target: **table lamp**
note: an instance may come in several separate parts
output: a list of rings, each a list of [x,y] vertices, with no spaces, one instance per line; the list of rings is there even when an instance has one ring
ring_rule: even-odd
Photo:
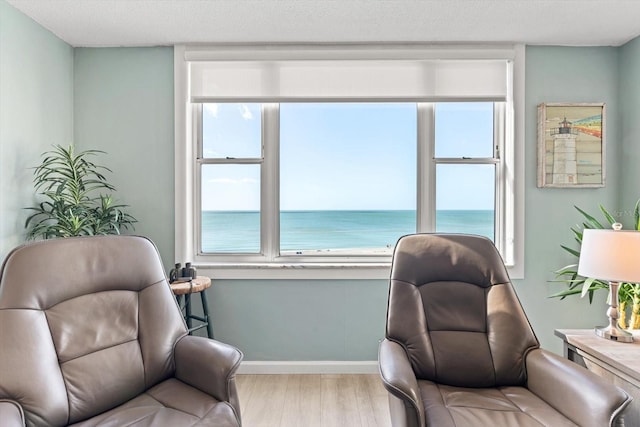
[[[640,283],[640,231],[621,231],[619,225],[614,230],[590,229],[584,230],[577,274],[586,277],[609,281],[609,306],[607,313],[609,320],[609,326],[595,328],[596,334],[601,337],[614,341],[625,342],[633,342],[633,335],[617,326],[619,316],[618,307],[618,290],[620,282]]]

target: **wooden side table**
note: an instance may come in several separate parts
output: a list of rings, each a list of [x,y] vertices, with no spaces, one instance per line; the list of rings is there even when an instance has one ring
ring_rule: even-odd
[[[214,339],[212,324],[210,319],[207,299],[205,290],[211,286],[211,278],[203,276],[197,276],[196,278],[186,281],[176,281],[169,284],[176,298],[180,307],[182,307],[182,297],[184,296],[185,302],[184,306],[185,312],[184,316],[190,335],[197,330],[206,327],[207,331],[208,337]],[[191,295],[195,293],[200,293],[203,311],[203,316],[199,316],[192,313],[191,306]],[[200,321],[199,325],[193,327],[193,320]]]
[[[555,331],[555,335],[564,340],[564,357],[586,368],[616,385],[626,391],[633,399],[624,415],[625,425],[630,426],[640,426],[640,335],[634,333],[634,341],[630,343],[624,343],[607,340],[596,335],[594,329],[561,329]]]

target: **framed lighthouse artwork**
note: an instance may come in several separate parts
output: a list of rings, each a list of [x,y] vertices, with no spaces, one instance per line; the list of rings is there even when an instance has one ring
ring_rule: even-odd
[[[538,187],[579,188],[605,187],[605,103],[547,103],[538,105],[538,174],[537,181]]]

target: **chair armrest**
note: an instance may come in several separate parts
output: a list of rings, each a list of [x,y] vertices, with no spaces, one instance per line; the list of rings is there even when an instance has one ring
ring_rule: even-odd
[[[0,399],[0,418],[3,427],[24,427],[25,425],[24,413],[20,405],[16,401]]]
[[[630,396],[621,389],[579,365],[542,349],[535,349],[528,353],[526,360],[527,377],[528,389],[575,423],[583,427],[613,426],[631,400]]]
[[[240,411],[235,380],[235,373],[238,368],[243,357],[242,352],[232,346],[208,338],[186,335],[177,342],[175,349],[176,378],[214,397],[219,400],[228,402],[235,408],[238,419]]]
[[[379,369],[382,380],[385,387],[389,393],[403,402],[404,409],[407,413],[402,415],[403,421],[399,424],[410,426],[424,426],[425,422],[424,407],[423,407],[421,394],[415,374],[408,359],[404,348],[399,344],[385,338],[381,343],[379,349]]]

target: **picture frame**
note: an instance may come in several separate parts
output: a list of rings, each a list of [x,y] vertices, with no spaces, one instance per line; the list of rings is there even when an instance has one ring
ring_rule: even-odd
[[[605,186],[606,171],[605,103],[543,103],[538,106],[538,154],[537,185],[541,188],[597,188]]]

